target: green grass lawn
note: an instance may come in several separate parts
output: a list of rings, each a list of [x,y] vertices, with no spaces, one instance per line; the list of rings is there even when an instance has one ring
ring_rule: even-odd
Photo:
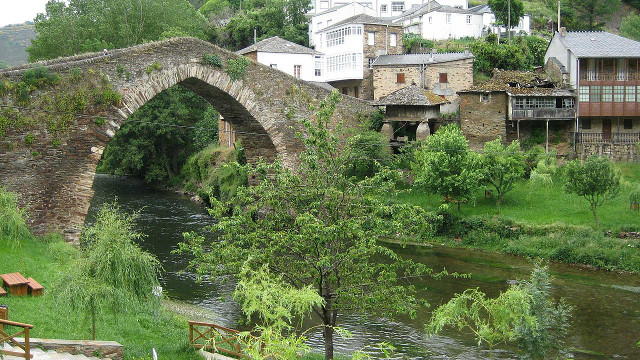
[[[484,188],[477,191],[474,202],[462,205],[461,215],[499,215],[520,222],[531,224],[559,224],[589,226],[593,226],[594,221],[586,200],[575,195],[566,194],[563,189],[563,185],[559,180],[550,186],[540,185],[533,185],[526,181],[522,181],[510,192],[506,194],[504,203],[498,208],[495,203],[495,199],[484,197]],[[620,169],[623,179],[623,185],[619,194],[616,198],[604,204],[598,211],[603,228],[613,230],[630,229],[640,230],[640,213],[636,211],[631,211],[628,199],[628,195],[633,186],[640,186],[640,164],[626,163],[620,163],[615,165]],[[414,189],[397,195],[397,199],[403,202],[423,207],[429,210],[434,210],[441,204],[441,197]]]
[[[64,306],[55,301],[54,294],[51,288],[61,274],[68,269],[68,261],[76,250],[70,245],[59,241],[47,243],[39,239],[24,240],[18,249],[6,245],[0,238],[0,273],[20,272],[27,277],[32,277],[41,283],[46,289],[44,295],[39,297],[17,297],[11,296],[0,298],[0,304],[9,305],[10,320],[35,325],[30,336],[42,338],[75,339],[90,339],[90,324],[84,320],[84,315],[68,311]],[[97,324],[97,339],[116,341],[125,345],[125,359],[151,359],[151,349],[155,348],[162,359],[188,360],[201,358],[188,346],[188,329],[187,320],[167,310],[163,307],[157,310],[141,311],[135,313],[115,312],[102,313]]]

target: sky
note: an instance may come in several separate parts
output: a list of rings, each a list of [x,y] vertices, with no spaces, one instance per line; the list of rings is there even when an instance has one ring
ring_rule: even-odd
[[[45,6],[48,0],[0,0],[0,26],[4,26],[10,24],[16,24],[23,23],[26,21],[32,21],[37,14],[45,11]]]

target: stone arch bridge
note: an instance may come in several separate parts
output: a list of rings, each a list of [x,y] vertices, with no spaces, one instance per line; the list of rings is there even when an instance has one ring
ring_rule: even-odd
[[[19,203],[28,213],[29,224],[36,233],[55,231],[62,232],[68,240],[76,240],[84,221],[93,193],[92,187],[96,167],[105,146],[131,114],[160,92],[177,84],[183,85],[209,101],[233,127],[242,143],[249,161],[261,158],[269,161],[278,158],[287,166],[295,167],[297,156],[303,145],[294,137],[299,125],[299,119],[311,115],[310,104],[328,96],[328,90],[297,79],[281,72],[251,61],[242,80],[232,80],[224,68],[203,64],[201,60],[204,54],[216,54],[223,63],[239,56],[209,43],[193,38],[175,38],[102,53],[85,54],[37,63],[61,74],[79,70],[100,72],[106,76],[114,89],[122,95],[121,104],[112,107],[106,123],[98,127],[89,117],[78,117],[61,145],[56,147],[48,145],[14,148],[5,144],[24,144],[24,134],[10,132],[0,139],[0,185],[19,194]],[[334,116],[347,126],[355,125],[359,118],[374,110],[367,102],[344,96]],[[0,79],[19,79],[26,70],[35,66],[30,64],[0,71]],[[123,67],[128,73],[125,79],[121,74]],[[151,65],[155,71],[148,70]]]

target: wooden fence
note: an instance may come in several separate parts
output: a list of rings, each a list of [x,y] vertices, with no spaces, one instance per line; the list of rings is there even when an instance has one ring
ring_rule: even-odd
[[[3,325],[0,329],[0,346],[6,342],[15,347],[22,349],[23,352],[9,351],[0,349],[0,354],[14,356],[26,359],[30,359],[34,356],[30,352],[30,338],[29,333],[33,326],[33,325],[26,324],[0,319],[0,325]],[[7,327],[18,327],[23,329],[13,334],[9,335]],[[21,335],[24,339],[24,344],[18,343],[15,339]]]
[[[189,321],[189,343],[195,348],[214,352],[239,358],[244,358],[238,337],[239,331],[223,327],[215,324],[193,321]]]

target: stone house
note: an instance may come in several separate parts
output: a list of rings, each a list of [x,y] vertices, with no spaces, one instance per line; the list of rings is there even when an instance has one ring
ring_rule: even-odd
[[[576,121],[575,92],[568,88],[559,86],[548,80],[544,74],[529,72],[495,70],[493,78],[482,84],[473,86],[460,92],[460,125],[472,148],[480,149],[485,142],[500,138],[507,142],[515,140],[528,141],[542,145],[548,149],[552,142],[571,144]]]
[[[378,100],[393,92],[408,86],[415,85],[428,90],[437,95],[444,96],[451,103],[442,109],[443,112],[456,112],[458,108],[458,97],[457,92],[470,88],[473,84],[473,55],[468,52],[456,53],[407,54],[397,55],[381,55],[372,63],[373,77],[374,99]]]
[[[387,136],[392,146],[396,148],[410,141],[420,140],[424,139],[434,132],[439,123],[440,115],[440,107],[450,102],[442,96],[437,95],[430,91],[415,85],[411,85],[395,91],[374,102],[377,105],[385,108],[385,116],[383,126],[381,132]]]
[[[403,53],[402,40],[402,26],[393,24],[390,20],[378,18],[369,15],[361,14],[346,19],[324,28],[317,32],[316,49],[325,55],[325,74],[323,79],[344,94],[363,99],[373,99],[373,86],[371,65],[378,55],[389,54],[399,54]]]

